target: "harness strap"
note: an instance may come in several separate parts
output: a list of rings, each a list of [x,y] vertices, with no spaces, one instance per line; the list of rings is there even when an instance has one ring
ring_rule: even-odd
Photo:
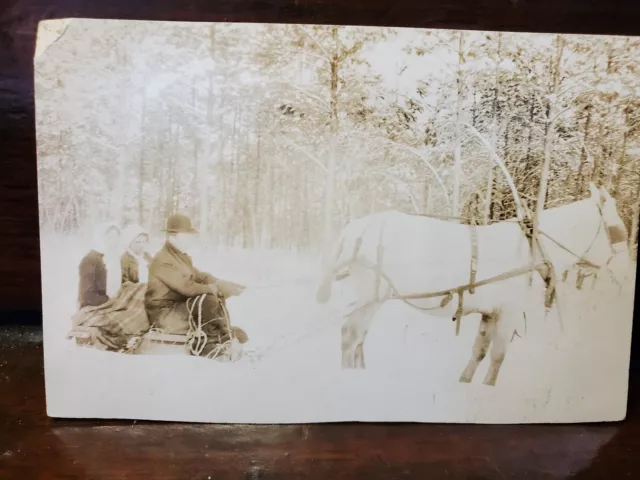
[[[382,266],[383,255],[384,249],[380,243],[377,248],[377,256],[376,271],[375,292],[375,296],[376,300],[379,300],[380,291],[381,277],[380,270],[381,272]]]
[[[469,287],[468,290],[470,294],[475,294],[475,288],[477,269],[478,245],[477,232],[475,220],[469,225],[469,229],[471,240],[471,250],[470,273]],[[458,305],[455,313],[452,319],[455,323],[455,333],[457,337],[460,331],[461,319],[463,315],[464,307],[464,298],[463,300],[464,291],[458,291]]]
[[[520,225],[529,244],[530,256],[532,264],[535,260],[535,251],[536,247],[541,256],[542,264],[535,268],[529,271],[529,287],[533,282],[533,274],[534,270],[538,271],[545,284],[545,307],[548,311],[555,301],[556,293],[556,279],[555,270],[545,249],[540,241],[539,235],[544,233],[539,229],[538,222],[538,218],[536,218],[528,207],[524,207],[524,211],[525,215],[521,221]]]
[[[458,306],[453,318],[455,322],[455,335],[458,336],[459,334],[460,329],[461,319],[463,315],[463,292],[461,291],[459,292],[458,293]]]
[[[536,237],[535,221],[532,213],[527,204],[523,204],[523,210],[524,210],[522,219],[519,223],[522,230],[529,245],[529,254],[532,262],[534,258],[534,249],[536,242],[534,237]],[[530,271],[528,276],[529,278],[529,286],[531,286],[533,281],[533,271]]]
[[[354,246],[353,258],[357,257],[357,256],[359,253],[360,248],[362,244],[362,236],[361,236],[356,239]]]
[[[545,232],[539,229],[539,233],[544,236],[550,240],[559,247],[575,257],[584,265],[596,269],[602,268],[601,267],[591,262],[582,256],[575,253],[558,241],[550,236]],[[598,234],[600,229],[595,233]]]
[[[478,245],[477,230],[475,225],[470,225],[471,243],[471,260],[470,279],[470,283],[472,286],[476,280],[477,267],[478,255]],[[475,287],[473,286],[469,290],[470,295],[475,293]]]
[[[537,265],[530,265],[517,268],[508,271],[476,282],[472,287],[477,288],[489,284],[512,278],[526,274],[533,270],[539,270],[546,267],[546,263],[544,262]],[[440,297],[444,297],[466,291],[471,288],[471,284],[467,284],[444,290],[432,292],[400,295],[396,293],[390,297],[391,299],[418,300]]]

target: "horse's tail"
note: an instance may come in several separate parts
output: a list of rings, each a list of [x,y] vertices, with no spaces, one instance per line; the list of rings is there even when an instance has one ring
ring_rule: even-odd
[[[323,304],[329,300],[331,296],[333,283],[335,279],[336,273],[335,269],[341,255],[343,247],[344,237],[339,242],[337,250],[330,259],[329,265],[322,282],[316,293],[316,299],[318,303]]]

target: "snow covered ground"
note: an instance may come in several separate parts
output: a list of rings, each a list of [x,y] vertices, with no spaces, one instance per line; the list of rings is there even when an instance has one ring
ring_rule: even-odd
[[[227,250],[203,252],[195,257],[198,268],[247,285],[246,293],[227,302],[233,323],[249,332],[248,355],[234,366],[187,357],[171,357],[172,368],[197,370],[204,369],[224,376],[231,368],[236,375],[267,378],[279,393],[261,391],[261,407],[274,415],[256,416],[254,421],[317,421],[358,419],[481,422],[575,421],[619,418],[625,410],[632,317],[635,265],[618,267],[625,277],[623,290],[602,278],[593,287],[589,278],[581,292],[575,288],[575,276],[559,287],[559,300],[563,315],[564,332],[554,310],[545,316],[542,304],[528,308],[526,332],[522,328],[509,347],[496,387],[481,385],[489,359],[479,367],[472,385],[458,383],[459,376],[469,358],[479,319],[472,316],[464,318],[459,338],[455,336],[454,323],[412,309],[400,303],[389,302],[378,313],[365,343],[366,371],[345,371],[341,370],[340,331],[348,298],[341,297],[339,288],[330,305],[317,305],[315,295],[321,273],[319,260],[312,255],[281,252]],[[60,381],[80,365],[97,361],[95,368],[129,368],[133,365],[156,365],[165,361],[155,356],[133,357],[84,349],[65,339],[75,307],[78,262],[85,251],[66,238],[47,238],[43,251],[44,315],[48,386]],[[268,405],[278,404],[278,397],[310,403],[290,413]],[[192,419],[221,421],[217,414],[199,413]],[[239,382],[237,389],[251,390]],[[314,395],[300,393],[313,388]],[[74,370],[78,377],[85,371]]]

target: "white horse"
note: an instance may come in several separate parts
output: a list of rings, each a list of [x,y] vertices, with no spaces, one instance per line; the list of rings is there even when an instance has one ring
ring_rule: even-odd
[[[470,359],[460,378],[460,382],[471,382],[477,368],[491,348],[489,369],[483,383],[494,386],[516,326],[532,293],[539,293],[543,302],[543,290],[532,288],[531,279],[540,285],[540,279],[535,269],[543,259],[554,268],[544,270],[548,274],[557,271],[561,272],[580,261],[596,267],[606,267],[619,249],[626,249],[626,230],[617,210],[616,203],[606,190],[590,184],[591,196],[583,200],[544,211],[539,221],[539,248],[531,248],[528,237],[518,221],[506,221],[487,226],[474,227],[437,219],[391,211],[373,214],[351,222],[342,230],[331,264],[317,293],[317,302],[326,303],[331,296],[332,283],[348,275],[356,287],[357,307],[348,317],[342,328],[342,368],[364,368],[364,342],[371,323],[379,307],[388,299],[399,298],[436,316],[453,318],[475,313],[481,314],[481,321]],[[462,301],[458,301],[456,287],[482,282],[489,279],[489,283],[462,291]],[[491,281],[492,277],[515,271],[511,277]],[[471,260],[475,259],[475,281],[471,276]],[[438,296],[426,298],[423,293],[441,292]],[[533,279],[529,271],[539,278]]]

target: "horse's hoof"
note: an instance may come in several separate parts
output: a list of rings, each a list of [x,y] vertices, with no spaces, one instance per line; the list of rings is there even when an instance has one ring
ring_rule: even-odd
[[[463,376],[460,377],[459,382],[462,383],[471,383],[472,379],[469,377],[463,375]]]
[[[364,370],[364,365],[362,365],[358,363],[350,361],[351,362],[344,362],[343,360],[342,364],[342,368],[344,369],[355,370]]]

